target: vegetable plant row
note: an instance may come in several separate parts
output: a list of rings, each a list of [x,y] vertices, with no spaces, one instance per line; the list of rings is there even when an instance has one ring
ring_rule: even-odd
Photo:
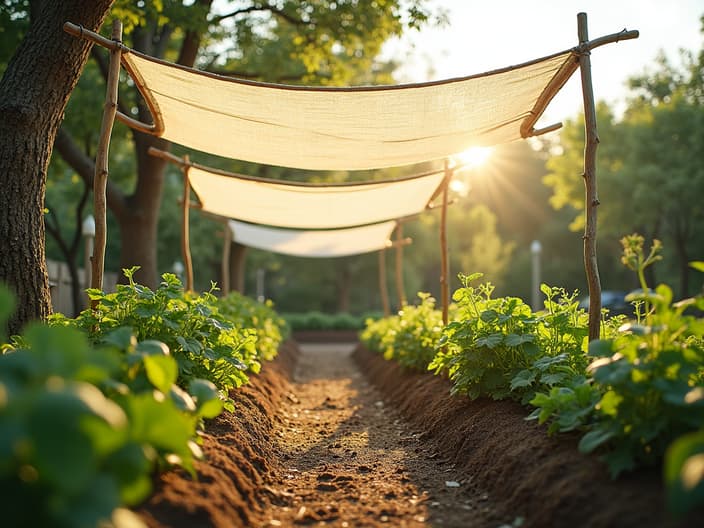
[[[57,314],[47,323],[34,324],[2,346],[0,358],[0,493],[3,498],[2,520],[9,526],[93,527],[107,523],[118,526],[142,526],[141,521],[125,507],[136,505],[150,495],[153,473],[176,466],[194,474],[194,460],[202,457],[200,435],[205,419],[214,418],[225,409],[233,410],[229,392],[247,382],[249,372],[258,372],[262,361],[274,359],[287,327],[270,307],[234,293],[218,300],[211,291],[200,295],[184,291],[176,275],[166,273],[155,292],[133,281],[134,269],[124,271],[130,283],[109,294],[88,289],[89,297],[98,303],[95,310],[86,310],[73,320]],[[11,312],[13,300],[7,290],[0,290],[0,329]]]
[[[431,297],[421,293],[419,306],[406,306],[395,316],[368,322],[360,337],[367,347],[405,366],[449,376],[453,393],[473,398],[516,399],[531,409],[527,419],[548,425],[548,433],[581,431],[580,451],[601,453],[614,478],[622,472],[663,461],[670,509],[677,515],[704,504],[704,319],[689,313],[704,310],[704,295],[674,303],[672,290],[664,284],[649,290],[644,277],[644,269],[659,259],[660,244],[656,241],[646,255],[642,236],[633,235],[623,238],[623,263],[637,273],[642,292],[628,298],[634,304],[635,318],[604,315],[600,339],[588,343],[588,315],[578,307],[577,294],[543,284],[544,309],[535,313],[521,299],[510,297],[494,298],[491,283],[477,283],[482,274],[461,277],[464,286],[454,292],[450,323],[445,327]],[[692,263],[694,267],[704,272],[704,262]]]

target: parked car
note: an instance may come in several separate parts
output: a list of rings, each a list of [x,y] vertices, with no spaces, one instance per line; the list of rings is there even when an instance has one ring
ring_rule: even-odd
[[[603,309],[608,309],[610,315],[633,315],[634,311],[632,304],[625,299],[629,292],[617,290],[606,290],[601,292],[601,304]],[[589,296],[588,296],[580,300],[579,307],[588,311],[589,307]]]

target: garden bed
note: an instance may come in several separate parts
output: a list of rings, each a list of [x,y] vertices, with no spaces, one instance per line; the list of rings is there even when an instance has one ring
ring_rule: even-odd
[[[206,459],[195,464],[198,477],[195,481],[182,470],[166,472],[157,477],[154,493],[138,512],[148,526],[155,528],[186,528],[205,527],[228,528],[251,525],[260,514],[266,476],[272,471],[277,460],[271,436],[272,424],[280,401],[288,392],[288,380],[295,365],[298,352],[296,343],[289,341],[281,346],[275,361],[265,363],[260,374],[251,376],[250,382],[231,393],[235,404],[235,413],[225,412],[207,423],[203,449]]]
[[[516,403],[450,397],[448,380],[404,369],[359,345],[353,355],[358,367],[382,394],[386,404],[402,413],[428,453],[428,462],[447,464],[464,491],[486,490],[478,504],[491,507],[477,510],[474,526],[497,527],[497,518],[523,520],[523,527],[555,527],[671,527],[704,526],[704,512],[698,512],[678,524],[666,515],[660,476],[656,470],[642,470],[611,480],[604,465],[596,457],[579,455],[574,436],[547,437],[544,428],[524,420],[526,409]],[[236,413],[225,413],[207,424],[204,447],[207,460],[197,463],[198,479],[194,481],[182,471],[170,471],[157,478],[155,494],[137,511],[151,528],[261,526],[275,503],[290,504],[291,516],[301,510],[298,495],[270,483],[290,471],[291,460],[279,452],[276,434],[277,414],[288,403],[300,404],[292,392],[291,377],[299,352],[295,341],[282,345],[279,357],[234,394]],[[326,522],[322,513],[292,519],[293,525]],[[434,525],[439,510],[431,508],[430,517],[414,526]],[[338,526],[345,516],[330,517],[330,526]],[[370,515],[368,526],[384,525],[378,518]],[[464,526],[446,518],[445,526]],[[303,497],[304,504],[310,505],[313,496]],[[359,497],[360,507],[368,508]],[[340,515],[346,510],[340,502]]]
[[[487,488],[498,506],[526,519],[523,526],[544,527],[548,526],[635,527],[704,526],[704,511],[696,512],[680,522],[674,522],[666,513],[661,475],[654,469],[646,469],[623,475],[616,482],[610,478],[606,468],[597,457],[581,455],[577,449],[577,436],[548,437],[545,428],[524,419],[528,413],[525,408],[513,402],[482,399],[471,401],[466,398],[449,396],[450,384],[446,379],[404,369],[359,345],[354,354],[356,361],[369,378],[412,424],[423,429],[429,440],[436,442],[445,456],[449,456],[463,475],[476,485]]]

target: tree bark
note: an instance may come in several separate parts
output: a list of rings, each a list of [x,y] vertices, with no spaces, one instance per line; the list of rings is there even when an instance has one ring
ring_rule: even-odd
[[[62,26],[67,20],[97,32],[114,0],[68,0],[60,2],[43,2],[24,39],[17,49],[0,81],[0,169],[0,187],[4,190],[0,196],[0,282],[6,282],[17,297],[17,308],[8,323],[9,333],[17,333],[28,321],[45,318],[52,312],[45,255],[45,231],[43,213],[47,170],[53,143],[69,97],[78,80],[89,55],[89,42],[64,34]]]
[[[247,246],[234,242],[231,243],[230,264],[230,285],[231,289],[241,294],[245,294],[245,266],[247,250]]]

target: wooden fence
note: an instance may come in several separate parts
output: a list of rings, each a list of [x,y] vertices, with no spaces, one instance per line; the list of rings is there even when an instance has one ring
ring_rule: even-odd
[[[51,295],[53,311],[63,313],[69,316],[73,316],[73,307],[71,295],[71,287],[72,283],[68,265],[63,262],[47,259],[47,264],[49,279],[51,286]],[[118,276],[117,272],[105,272],[103,279],[103,288],[105,292],[114,292]],[[83,268],[78,268],[78,276],[81,292],[86,289],[85,272]],[[81,310],[87,306],[87,298],[83,292],[81,298],[82,305]]]

